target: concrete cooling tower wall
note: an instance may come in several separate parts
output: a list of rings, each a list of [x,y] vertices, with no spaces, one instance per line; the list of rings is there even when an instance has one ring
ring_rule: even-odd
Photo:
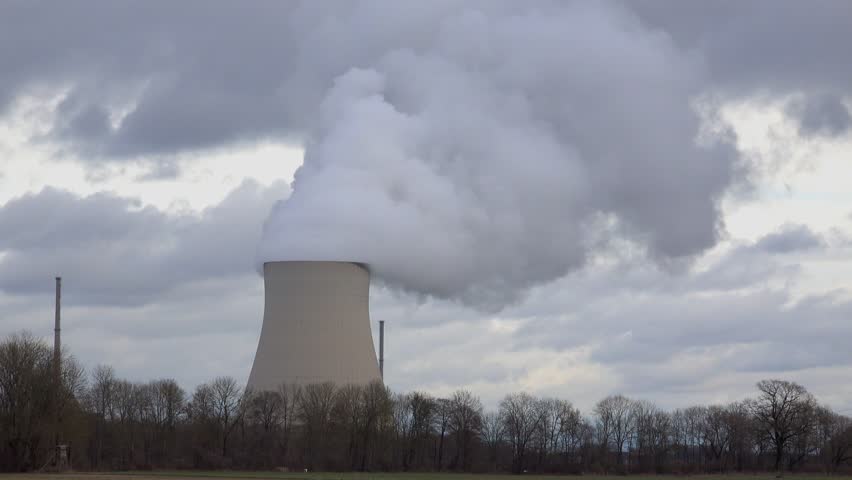
[[[328,382],[339,384],[366,384],[381,379],[371,334],[369,311],[369,296],[370,274],[366,268],[358,264],[345,262],[284,261],[264,263],[265,303],[264,318],[258,347],[248,383],[249,387],[258,390],[277,390],[281,384],[304,384]]]

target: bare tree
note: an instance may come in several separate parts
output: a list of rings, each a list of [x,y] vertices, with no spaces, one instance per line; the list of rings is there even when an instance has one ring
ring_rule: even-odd
[[[404,469],[408,469],[412,465],[417,463],[418,458],[418,454],[424,450],[432,429],[433,420],[435,415],[436,405],[434,398],[422,392],[414,392],[403,397],[404,407],[408,413],[409,417],[405,439],[407,446],[403,461]]]
[[[276,443],[278,434],[277,430],[281,424],[281,419],[283,408],[282,396],[277,391],[265,391],[255,392],[247,391],[245,401],[247,406],[246,415],[248,423],[257,430],[256,444],[252,454],[256,457],[261,458],[265,468],[273,468],[273,447]]]
[[[756,430],[753,427],[753,421],[746,402],[735,402],[725,406],[725,415],[724,417],[728,434],[728,454],[731,458],[733,468],[739,471],[743,471],[745,467],[747,460],[753,448],[753,432]]]
[[[836,413],[825,407],[821,407],[818,412],[817,418],[819,429],[821,433],[821,445],[824,461],[829,471],[836,472],[842,464],[852,462],[852,419],[846,416]]]
[[[538,431],[534,438],[536,445],[537,455],[536,470],[542,469],[549,455],[557,450],[560,423],[559,420],[560,410],[558,400],[554,398],[545,398],[538,401],[541,417],[538,427]]]
[[[471,442],[477,436],[481,423],[482,408],[481,400],[466,390],[457,390],[450,399],[450,416],[449,427],[455,439],[456,451],[453,463],[461,467],[465,471],[470,470],[470,458]]]
[[[129,460],[134,461],[134,441],[141,443],[142,457],[142,464],[147,467],[153,463],[152,452],[154,445],[156,432],[162,420],[162,412],[158,407],[156,399],[156,387],[151,383],[133,385],[131,390],[133,399],[132,403],[136,408],[135,418],[131,418],[130,429],[132,436],[137,425],[133,425],[138,422],[138,439],[131,437],[131,446],[129,454]]]
[[[647,471],[662,472],[665,458],[671,447],[670,441],[671,437],[672,423],[670,415],[647,400],[633,401],[631,416],[634,424],[632,430],[635,450],[637,455],[636,462],[641,470]]]
[[[512,471],[517,474],[523,472],[525,468],[528,449],[543,419],[541,408],[538,400],[527,393],[515,393],[507,395],[499,404],[499,413],[512,449]]]
[[[750,402],[750,410],[754,416],[761,433],[773,446],[775,456],[774,467],[777,472],[780,468],[786,449],[798,438],[808,434],[813,425],[812,419],[816,404],[811,394],[803,387],[797,383],[779,380],[764,380],[757,383],[757,387],[760,392],[759,396]]]
[[[415,391],[407,394],[394,394],[393,418],[396,442],[394,451],[396,460],[403,470],[408,471],[416,464],[426,462],[430,437],[436,406],[434,399],[427,394]]]
[[[115,396],[117,380],[113,368],[102,364],[92,371],[92,381],[88,395],[88,401],[96,419],[95,426],[95,447],[93,454],[92,463],[95,468],[99,468],[104,456],[104,441],[106,433],[107,423],[113,421],[115,416]]]
[[[281,450],[281,454],[286,463],[291,440],[294,422],[297,417],[299,406],[301,402],[302,389],[299,385],[291,384],[292,385],[283,384],[278,387],[278,393],[281,399],[281,411],[280,418],[281,432],[279,438],[279,443]]]
[[[281,416],[283,408],[281,395],[277,392],[269,391],[262,391],[258,392],[246,392],[247,402],[247,414],[250,422],[260,427],[264,433],[270,433],[281,421]]]
[[[489,464],[493,470],[497,470],[498,450],[499,446],[505,439],[505,428],[500,415],[496,412],[488,412],[483,415],[482,420],[482,426],[480,432],[481,439],[488,449],[489,455]]]
[[[720,471],[724,471],[725,467],[724,458],[725,453],[730,449],[731,435],[729,429],[728,413],[723,406],[713,405],[704,410],[704,414],[701,422],[703,443],[702,444],[706,455],[710,458],[712,462]]]
[[[601,448],[604,453],[614,450],[616,454],[616,463],[621,471],[624,466],[623,456],[625,445],[633,432],[634,424],[631,417],[633,412],[631,400],[621,395],[609,396],[598,402],[595,408],[595,412]]]
[[[433,418],[434,423],[434,427],[438,434],[435,458],[435,469],[439,471],[443,469],[443,457],[445,440],[449,425],[451,412],[450,399],[439,398],[435,400],[435,414]]]
[[[154,397],[154,403],[157,413],[157,442],[160,456],[164,457],[175,450],[177,439],[177,427],[186,408],[186,392],[172,379],[163,379],[152,382],[151,386]]]
[[[569,464],[576,461],[575,457],[580,446],[591,426],[585,423],[579,410],[566,400],[557,399],[558,423],[558,433],[559,451],[564,458],[564,462]]]
[[[210,384],[205,383],[197,386],[186,409],[187,417],[190,427],[193,458],[193,463],[195,467],[210,466],[219,466],[210,463],[207,452],[212,449],[217,450],[221,446],[218,441],[218,434],[219,428],[214,412],[214,395]]]
[[[336,394],[336,386],[330,382],[321,384],[312,384],[304,387],[300,396],[299,413],[299,420],[303,425],[306,462],[307,467],[312,470],[325,465],[327,454],[327,446]]]
[[[227,458],[228,444],[228,440],[234,428],[241,419],[244,412],[243,393],[236,381],[231,377],[217,377],[210,385],[212,396],[213,415],[219,426],[221,438],[222,456]]]
[[[682,465],[691,470],[699,466],[703,458],[702,452],[704,439],[703,434],[703,425],[702,423],[706,413],[706,407],[700,406],[693,406],[683,409],[678,409],[673,412],[671,416],[672,426],[672,440],[673,448],[679,449],[681,456],[680,461]]]
[[[86,373],[84,369],[72,355],[63,348],[61,356],[61,384],[58,392],[54,392],[58,418],[60,425],[56,426],[60,429],[58,440],[66,443],[74,433],[79,434],[81,429],[75,427],[74,417],[81,412],[80,407],[80,400],[85,397],[86,387]],[[73,420],[67,424],[66,420]]]
[[[367,464],[370,457],[375,449],[374,447],[379,433],[379,429],[382,424],[387,423],[385,419],[390,417],[392,410],[391,393],[380,381],[374,381],[367,385],[361,389],[361,402],[362,408],[361,415],[362,419],[361,428],[361,435],[362,447],[359,470],[363,471],[367,471]]]
[[[47,419],[50,419],[52,374],[51,364],[52,360],[51,352],[45,343],[26,332],[12,336],[0,344],[0,423],[0,437],[8,448],[6,458],[10,470],[21,471],[33,468],[39,460],[38,455],[43,433],[47,427]]]
[[[404,394],[396,393],[393,397],[393,425],[394,439],[392,451],[394,466],[401,466],[402,471],[408,471],[411,466],[411,451],[413,447],[413,419],[411,406],[409,399],[414,393]]]
[[[360,450],[359,444],[363,418],[362,391],[364,386],[358,385],[344,385],[337,389],[335,397],[334,412],[333,410],[332,415],[338,427],[342,429],[347,441],[347,448],[348,468],[354,469],[358,462]]]
[[[111,390],[115,413],[117,436],[113,443],[117,446],[119,466],[124,469],[133,467],[133,457],[137,420],[144,420],[145,407],[140,400],[137,386],[126,380],[116,380],[113,384]]]

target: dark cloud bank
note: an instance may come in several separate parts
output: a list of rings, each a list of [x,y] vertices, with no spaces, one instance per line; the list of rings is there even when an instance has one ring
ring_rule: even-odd
[[[260,238],[260,226],[273,202],[289,194],[287,186],[283,181],[266,188],[246,181],[220,203],[197,214],[171,214],[152,207],[142,207],[137,201],[106,193],[82,197],[65,191],[50,188],[12,200],[0,208],[0,223],[3,227],[0,249],[5,254],[0,261],[0,289],[11,294],[35,294],[51,288],[50,279],[59,272],[69,277],[67,302],[74,304],[95,304],[141,305],[160,298],[172,289],[185,283],[243,274],[251,271],[255,247]]]
[[[291,197],[275,205],[259,240],[259,259],[341,259],[368,262],[381,279],[412,293],[459,300],[488,309],[505,306],[530,287],[550,282],[581,266],[606,239],[623,238],[662,263],[692,258],[714,245],[723,231],[718,200],[734,184],[744,180],[748,165],[736,155],[730,134],[706,136],[696,101],[798,94],[803,100],[789,109],[805,133],[840,134],[850,126],[846,100],[851,66],[840,59],[852,40],[849,5],[842,2],[717,2],[699,6],[660,2],[344,2],[183,2],[159,8],[148,3],[84,2],[6,4],[0,17],[0,44],[16,46],[0,52],[0,112],[21,95],[67,90],[48,138],[96,161],[157,157],[269,137],[305,145],[305,164],[297,174]],[[128,243],[163,244],[158,231],[170,241],[140,257],[123,252],[105,252],[117,261],[138,262],[139,272],[172,272],[167,266],[189,262],[192,268],[228,271],[244,255],[223,255],[212,265],[193,264],[198,250],[182,247],[200,226],[112,200],[118,210],[102,213],[104,198],[60,199],[61,193],[48,191],[7,206],[8,223],[43,201],[73,206],[69,237],[81,239],[76,248],[96,250],[100,238],[124,234]],[[63,265],[83,259],[54,248],[53,253],[28,258],[15,249],[3,259],[6,273],[31,265]],[[4,244],[35,249],[42,238],[24,238],[4,228]],[[7,289],[27,290],[30,280],[17,277]],[[155,226],[134,232],[131,220]]]

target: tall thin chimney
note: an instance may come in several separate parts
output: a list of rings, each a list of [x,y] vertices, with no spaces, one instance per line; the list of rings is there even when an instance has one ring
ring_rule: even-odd
[[[380,374],[383,380],[384,353],[384,320],[380,320],[379,323],[379,366]]]
[[[53,399],[55,438],[55,445],[58,446],[61,440],[60,433],[61,414],[60,412],[61,404],[59,397],[61,390],[61,340],[60,336],[61,332],[60,323],[61,287],[61,277],[56,277],[55,290],[55,318],[53,364]]]
[[[54,344],[54,361],[56,380],[58,386],[59,374],[59,366],[61,351],[60,309],[61,297],[61,277],[56,277],[55,294],[55,327],[54,331],[55,335]]]

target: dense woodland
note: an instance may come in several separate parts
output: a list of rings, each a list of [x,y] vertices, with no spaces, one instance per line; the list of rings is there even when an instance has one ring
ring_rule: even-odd
[[[42,341],[24,332],[0,341],[0,471],[39,470],[49,463],[56,440],[69,445],[72,465],[75,470],[109,470],[165,468],[396,471],[440,471],[574,473],[678,473],[781,470],[835,472],[852,471],[852,420],[821,405],[803,386],[780,380],[760,381],[751,399],[724,405],[696,406],[667,412],[647,401],[615,395],[600,400],[591,412],[581,412],[567,399],[536,397],[522,392],[506,394],[495,411],[488,411],[472,392],[461,390],[443,399],[421,392],[395,393],[380,384],[361,386],[312,385],[301,387],[283,385],[275,392],[246,392],[233,378],[219,377],[188,392],[169,378],[138,384],[118,378],[112,368],[102,365],[87,374],[69,354],[62,357],[60,387],[54,386],[52,349]]]

